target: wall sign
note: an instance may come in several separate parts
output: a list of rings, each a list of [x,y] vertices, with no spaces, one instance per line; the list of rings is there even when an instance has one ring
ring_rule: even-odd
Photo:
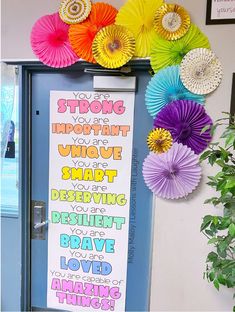
[[[49,212],[48,251],[48,279],[47,302],[48,307],[72,311],[125,311],[125,301],[128,243],[130,187],[133,127],[134,101],[134,93],[102,92],[85,92],[51,91],[50,100],[50,115]]]
[[[206,24],[231,24],[235,23],[235,0],[207,0],[207,9],[206,20]]]

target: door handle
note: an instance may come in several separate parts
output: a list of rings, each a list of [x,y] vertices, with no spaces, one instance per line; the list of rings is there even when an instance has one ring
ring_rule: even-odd
[[[32,239],[43,240],[45,239],[45,226],[49,221],[47,220],[45,215],[46,203],[42,201],[34,201],[34,199],[31,203],[31,213],[32,218],[31,225],[31,235]]]
[[[47,220],[43,221],[44,222],[34,224],[34,229],[37,229],[44,226],[49,223],[49,220]]]

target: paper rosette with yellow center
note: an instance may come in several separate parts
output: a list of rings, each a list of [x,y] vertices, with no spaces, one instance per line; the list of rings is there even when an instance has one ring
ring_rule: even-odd
[[[104,67],[109,68],[117,68],[122,66],[130,60],[134,54],[135,48],[135,40],[133,36],[130,31],[126,28],[122,26],[115,25],[111,25],[103,28],[98,33],[95,38],[93,42],[92,49],[93,55],[98,64]]]
[[[89,0],[63,0],[61,3],[59,11],[60,18],[66,23],[69,24],[76,24],[81,22],[85,20],[88,16],[91,10],[91,1]]]
[[[150,151],[157,153],[163,153],[169,150],[169,149],[172,145],[172,141],[173,141],[172,137],[169,131],[166,130],[161,128],[158,128],[151,130],[147,138],[147,143]]]
[[[126,27],[132,32],[134,36],[136,41],[136,45],[135,56],[142,57],[146,57],[150,55],[150,51],[152,43],[155,39],[156,35],[153,25],[155,12],[163,3],[163,0],[128,0],[120,9],[117,15],[116,20],[116,25],[121,25]]]
[[[190,17],[188,13],[183,7],[176,4],[163,4],[156,12],[154,19],[154,28],[159,35],[167,40],[176,40],[182,37],[186,34],[189,29],[190,25]]]

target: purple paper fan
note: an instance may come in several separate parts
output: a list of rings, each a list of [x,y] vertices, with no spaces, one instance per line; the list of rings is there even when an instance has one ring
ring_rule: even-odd
[[[171,102],[167,105],[159,112],[154,121],[154,128],[163,128],[170,131],[174,142],[181,143],[189,147],[197,154],[201,153],[207,147],[211,140],[210,128],[212,124],[211,118],[207,115],[203,106],[193,101],[187,100],[179,100]],[[202,133],[201,132],[203,128],[208,125],[209,129]]]
[[[170,199],[176,199],[185,197],[195,189],[199,183],[201,178],[201,168],[199,165],[199,161],[198,157],[191,149],[184,145],[176,143],[174,143],[172,147],[168,152],[161,154],[150,153],[143,162],[143,176],[146,184],[153,193],[159,197]]]

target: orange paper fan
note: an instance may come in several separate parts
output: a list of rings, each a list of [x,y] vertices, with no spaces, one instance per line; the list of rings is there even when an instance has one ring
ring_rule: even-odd
[[[93,56],[92,49],[92,44],[95,37],[99,30],[104,27],[109,25],[114,24],[117,13],[117,9],[110,5],[105,3],[99,2],[101,3],[96,3],[92,5],[92,9],[90,14],[88,18],[84,22],[70,26],[69,31],[69,40],[74,51],[81,58],[89,62],[96,63],[96,62]]]

